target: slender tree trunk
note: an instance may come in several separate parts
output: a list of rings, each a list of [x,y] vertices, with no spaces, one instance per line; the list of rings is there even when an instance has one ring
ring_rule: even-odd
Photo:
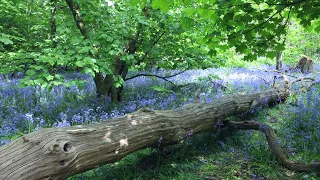
[[[277,51],[276,62],[276,70],[280,71],[280,70],[282,66],[282,51],[278,52]],[[274,87],[276,83],[277,77],[278,76],[274,76],[273,86],[272,84],[273,88]]]
[[[277,52],[276,63],[276,70],[280,71],[280,70],[282,66],[282,53],[284,52],[281,51],[279,52]]]
[[[56,18],[57,4],[56,0],[50,0],[50,15],[51,13],[50,22],[50,38],[52,43],[52,47],[53,49],[57,47],[57,42],[58,44],[56,37],[57,32],[56,27]],[[57,73],[59,66],[57,65],[53,65],[55,66],[51,67],[49,72],[53,75]]]
[[[55,48],[56,48],[57,44],[56,35],[56,11],[57,9],[56,0],[50,0],[51,10],[50,27],[51,31],[50,32],[50,36],[52,43],[52,47]]]
[[[8,81],[9,79],[8,80],[7,75],[3,74],[3,78]]]

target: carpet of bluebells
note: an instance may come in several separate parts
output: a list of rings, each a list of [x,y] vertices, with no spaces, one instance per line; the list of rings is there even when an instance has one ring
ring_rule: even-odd
[[[239,68],[225,68],[201,70],[189,70],[177,76],[167,79],[179,85],[188,84],[190,85],[178,87],[160,79],[147,77],[139,77],[125,82],[122,102],[118,104],[112,104],[109,98],[103,98],[97,99],[95,93],[95,86],[92,77],[79,73],[65,74],[66,81],[77,79],[86,81],[84,86],[80,88],[75,86],[69,87],[60,86],[54,87],[51,93],[39,87],[29,87],[19,88],[18,83],[19,79],[13,79],[9,81],[0,78],[0,145],[4,145],[13,139],[23,135],[45,127],[61,127],[105,121],[109,121],[115,118],[137,110],[142,107],[148,107],[152,109],[158,109],[162,110],[178,108],[186,104],[194,101],[194,93],[201,88],[200,101],[209,103],[218,98],[227,94],[242,93],[249,93],[257,91],[265,90],[271,87],[275,75],[281,80],[281,75],[273,72],[266,72],[261,70],[270,70],[275,68],[271,66],[261,66],[253,69]],[[281,142],[285,144],[285,149],[293,156],[301,152],[307,151],[308,156],[303,156],[296,159],[311,161],[320,157],[316,155],[320,150],[320,95],[318,86],[316,84],[310,91],[304,94],[300,95],[297,99],[291,98],[290,102],[292,105],[288,108],[284,110],[283,119],[288,119],[281,122],[278,133]],[[167,71],[155,70],[147,73],[151,74],[164,75],[173,74],[179,71]],[[130,72],[129,77],[138,73],[136,72]],[[309,75],[318,79],[317,74]],[[228,150],[233,153],[233,147]],[[160,90],[154,87],[162,87]],[[252,144],[252,146],[257,146],[257,144]]]
[[[242,69],[220,69],[198,70],[191,70],[170,79],[172,81],[177,84],[195,83],[200,82],[196,85],[185,86],[176,91],[170,84],[160,79],[154,79],[147,77],[139,77],[126,82],[124,88],[123,101],[118,105],[114,107],[109,98],[95,98],[95,86],[92,77],[80,73],[66,74],[66,81],[73,79],[83,80],[87,82],[81,89],[75,86],[69,87],[62,86],[53,88],[52,92],[48,92],[40,87],[32,87],[18,88],[19,79],[14,79],[9,82],[3,79],[0,80],[0,122],[1,126],[0,131],[1,146],[11,140],[9,138],[32,132],[44,127],[59,127],[103,121],[111,118],[115,118],[134,111],[144,106],[154,109],[161,109],[161,110],[177,108],[185,104],[193,101],[195,91],[201,86],[202,91],[201,98],[203,101],[210,102],[228,92],[237,93],[235,92],[254,91],[261,90],[267,88],[266,84],[262,79],[257,77],[262,77],[271,82],[273,76],[266,74],[262,74],[258,71]],[[164,87],[166,91],[154,90],[153,86]],[[149,73],[166,75],[167,72],[154,71]],[[222,87],[228,87],[229,91],[224,91]]]

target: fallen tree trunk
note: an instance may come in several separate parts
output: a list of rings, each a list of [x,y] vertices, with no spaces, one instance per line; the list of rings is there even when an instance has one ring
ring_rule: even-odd
[[[158,147],[158,145],[167,145],[174,144],[193,134],[213,129],[215,125],[227,117],[243,113],[263,103],[275,103],[282,99],[283,101],[290,93],[284,89],[275,89],[249,95],[234,95],[226,96],[216,100],[209,104],[201,103],[194,103],[186,105],[177,110],[160,111],[144,108],[128,115],[100,123],[76,126],[64,128],[45,128],[19,138],[4,146],[0,147],[0,179],[10,179],[14,180],[23,179],[62,179],[70,176],[74,174],[86,171],[108,163],[116,162],[125,156],[136,151],[149,147]]]

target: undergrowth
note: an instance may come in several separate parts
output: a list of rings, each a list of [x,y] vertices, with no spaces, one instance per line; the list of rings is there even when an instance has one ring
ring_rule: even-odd
[[[16,80],[9,82],[1,81],[0,94],[0,137],[1,145],[5,144],[18,137],[45,127],[60,127],[97,122],[116,117],[135,111],[142,107],[148,107],[154,109],[175,109],[193,101],[195,90],[201,88],[200,101],[209,103],[225,94],[242,93],[247,93],[269,89],[275,74],[262,72],[254,69],[250,70],[242,68],[221,68],[201,71],[189,71],[180,76],[171,79],[178,84],[197,82],[197,85],[180,88],[173,87],[158,79],[142,78],[126,82],[124,89],[123,100],[119,105],[111,104],[108,98],[95,99],[93,84],[91,77],[78,74],[71,74],[72,78],[84,78],[88,83],[81,89],[74,87],[69,88],[57,87],[50,93],[38,88],[18,88]],[[264,136],[261,132],[250,130],[246,131],[241,130],[222,137],[219,131],[212,131],[190,137],[178,146],[172,148],[172,153],[165,150],[148,148],[129,155],[117,162],[100,167],[68,178],[69,180],[82,179],[105,179],[116,180],[147,179],[180,180],[191,179],[316,179],[320,178],[314,173],[304,173],[294,172],[284,168],[271,152]],[[307,93],[291,96],[286,102],[270,108],[262,108],[254,114],[243,118],[266,123],[275,129],[283,148],[290,158],[295,161],[312,162],[320,159],[320,119],[318,109],[320,102],[320,86],[315,86]],[[262,80],[261,77],[269,77]]]

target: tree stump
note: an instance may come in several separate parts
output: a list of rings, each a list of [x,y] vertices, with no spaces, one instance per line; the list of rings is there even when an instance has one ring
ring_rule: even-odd
[[[309,57],[307,56],[303,56],[296,65],[293,69],[297,69],[301,71],[302,73],[309,72],[313,72],[314,70],[314,64],[313,60]]]

